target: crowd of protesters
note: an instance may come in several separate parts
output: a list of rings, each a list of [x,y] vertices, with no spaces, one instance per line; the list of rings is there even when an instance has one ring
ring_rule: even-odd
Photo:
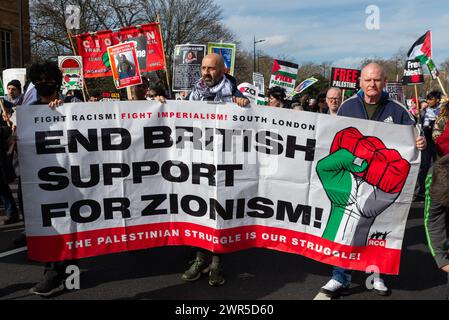
[[[449,116],[449,99],[436,90],[429,92],[426,97],[426,101],[412,101],[412,107],[408,109],[396,101],[391,100],[384,91],[386,77],[381,66],[373,63],[368,65],[362,70],[361,79],[362,90],[344,102],[340,88],[331,88],[315,96],[305,93],[288,98],[284,88],[274,86],[268,90],[266,99],[269,106],[273,107],[326,114],[333,116],[344,116],[383,122],[390,118],[394,124],[413,125],[419,124],[422,128],[422,136],[417,137],[416,148],[421,151],[421,165],[416,188],[415,201],[423,200],[432,184],[425,180],[433,163],[439,159],[447,162],[447,155],[449,151],[449,127],[447,123]],[[56,63],[49,62],[33,65],[29,69],[27,82],[23,87],[17,79],[7,83],[7,95],[0,100],[2,116],[0,120],[0,198],[3,203],[6,216],[5,224],[17,223],[21,218],[20,213],[9,186],[11,182],[18,178],[19,182],[19,207],[23,212],[19,172],[14,167],[17,163],[17,151],[15,147],[15,127],[13,119],[16,108],[40,104],[47,104],[53,108],[65,103],[85,101],[81,92],[68,92],[65,96],[61,94],[62,75]],[[250,101],[237,88],[237,80],[226,73],[223,60],[220,55],[210,54],[204,57],[202,64],[201,77],[191,91],[179,94],[177,100],[231,102],[241,107],[250,107]],[[194,259],[182,276],[185,281],[195,281],[203,274],[209,274],[209,285],[219,286],[225,283],[222,266],[222,256],[202,250],[195,250],[196,254]],[[64,289],[64,270],[67,265],[77,263],[76,261],[48,262],[45,267],[43,280],[30,290],[34,294],[48,296]],[[339,268],[334,268],[332,278],[320,291],[334,298],[348,291],[352,272]],[[164,104],[169,95],[159,87],[152,87],[148,78],[142,77],[142,84],[132,87],[132,100],[156,100]],[[440,165],[434,176],[434,180],[441,186],[433,187],[433,203],[437,202],[440,206],[432,212],[439,214],[438,218],[447,213],[448,201],[447,178],[442,183],[435,175],[447,175],[448,168]],[[449,260],[441,248],[442,242],[447,240],[441,232],[441,224],[436,232],[433,219],[430,224],[438,242],[431,245],[439,247],[438,266],[447,272]],[[379,277],[374,291],[381,295],[387,295],[389,290]],[[100,92],[92,92],[91,96],[87,97],[88,102],[101,101]],[[18,243],[24,243],[26,239],[24,234]],[[431,193],[428,193],[431,202]]]

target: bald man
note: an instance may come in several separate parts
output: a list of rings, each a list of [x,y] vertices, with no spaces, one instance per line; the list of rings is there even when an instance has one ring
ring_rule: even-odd
[[[370,63],[362,69],[360,82],[361,90],[358,94],[347,100],[342,104],[337,114],[343,116],[384,122],[405,125],[415,125],[415,121],[405,106],[394,100],[389,98],[389,94],[383,91],[386,85],[386,77],[383,69],[378,63]],[[420,150],[424,150],[427,144],[425,138],[420,136],[416,140],[416,147]]]
[[[386,77],[383,68],[378,64],[374,63],[370,63],[362,69],[360,82],[361,90],[358,94],[347,100],[340,106],[337,115],[355,118],[385,122],[403,125],[415,125],[415,121],[407,110],[405,106],[394,100],[390,99],[388,94],[383,91],[386,84]],[[320,292],[332,298],[349,293],[349,288],[352,274],[351,270],[334,267],[332,277],[321,289]],[[384,296],[391,293],[380,277],[375,277],[373,285],[373,291],[378,294]],[[426,148],[426,141],[424,137],[420,136],[416,140],[415,145],[418,150],[422,150]]]
[[[205,56],[202,61],[201,72],[202,76],[195,86],[187,100],[196,101],[234,102],[241,107],[247,106],[250,102],[238,89],[234,78],[225,73],[225,65],[222,56],[214,53],[212,53]]]
[[[187,99],[191,101],[233,102],[242,107],[247,106],[250,102],[238,89],[234,78],[226,74],[224,62],[222,56],[214,53],[205,56],[202,61],[201,71],[202,77],[197,83]],[[197,250],[195,259],[190,265],[188,269],[182,274],[182,279],[186,281],[196,281],[204,274],[208,274],[209,278],[209,285],[214,286],[220,286],[224,284],[225,280],[222,269],[221,256],[217,254],[211,253],[205,250]]]

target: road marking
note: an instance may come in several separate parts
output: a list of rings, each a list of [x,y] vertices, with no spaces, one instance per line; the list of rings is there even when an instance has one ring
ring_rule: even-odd
[[[12,250],[1,253],[0,254],[0,258],[6,257],[17,253],[22,252],[27,250],[27,246],[23,247]]]

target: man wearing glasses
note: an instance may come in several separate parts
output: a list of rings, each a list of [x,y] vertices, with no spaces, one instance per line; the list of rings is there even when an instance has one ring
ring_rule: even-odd
[[[333,116],[336,116],[339,108],[341,104],[341,96],[342,94],[341,89],[333,87],[329,89],[328,90],[326,94],[326,102],[329,109],[329,114]]]

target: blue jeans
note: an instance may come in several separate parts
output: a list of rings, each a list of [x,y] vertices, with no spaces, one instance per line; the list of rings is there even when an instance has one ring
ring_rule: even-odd
[[[338,267],[333,267],[332,275],[332,279],[333,279],[339,282],[344,286],[347,287],[350,285],[352,277],[352,271]]]
[[[17,206],[11,191],[8,185],[6,185],[1,188],[0,189],[0,199],[3,203],[5,212],[8,217],[12,216],[18,213],[18,211]]]

